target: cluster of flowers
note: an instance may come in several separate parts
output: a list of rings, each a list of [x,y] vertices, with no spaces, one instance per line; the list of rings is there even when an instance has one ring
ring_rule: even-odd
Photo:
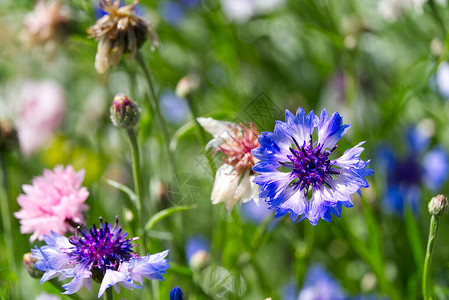
[[[329,116],[324,108],[319,117],[312,112],[308,114],[299,106],[295,115],[286,109],[285,122],[277,120],[273,132],[259,132],[253,123],[234,123],[215,120],[211,118],[198,118],[198,122],[214,137],[205,147],[215,154],[220,153],[224,156],[223,163],[217,170],[211,198],[213,204],[224,202],[229,213],[240,199],[243,203],[252,200],[258,205],[259,199],[264,201],[270,209],[275,210],[275,217],[281,217],[288,213],[294,223],[306,219],[315,226],[320,218],[330,222],[333,215],[340,216],[342,207],[352,207],[351,195],[369,186],[365,178],[374,172],[367,167],[370,162],[360,159],[363,142],[347,150],[339,157],[333,158],[337,149],[337,143],[352,125],[342,124],[342,118],[337,112]],[[163,275],[169,267],[166,258],[168,250],[152,255],[140,256],[133,250],[135,238],[129,238],[117,221],[113,226],[100,218],[100,225],[86,228],[83,214],[88,208],[85,202],[88,196],[87,188],[81,187],[85,171],[76,171],[70,166],[44,171],[43,176],[34,178],[33,185],[23,185],[24,193],[17,198],[22,209],[14,214],[21,221],[21,233],[32,234],[30,240],[44,240],[46,245],[32,250],[36,268],[43,272],[41,283],[56,277],[62,280],[70,278],[70,282],[63,285],[65,295],[75,293],[85,285],[89,290],[93,279],[100,283],[98,298],[112,285],[118,292],[121,286],[128,289],[141,288],[136,283],[143,284],[143,278],[163,280]],[[98,73],[104,73],[112,65],[117,65],[125,53],[135,56],[145,40],[150,39],[152,46],[158,46],[159,42],[152,25],[136,12],[137,1],[122,7],[119,0],[100,0],[100,8],[106,13],[87,32],[99,41],[95,64]],[[129,129],[136,125],[139,118],[132,114],[138,110],[126,96],[119,94],[114,101],[111,118],[116,126]],[[53,8],[51,27],[66,22],[66,17],[57,13],[58,5]],[[182,299],[182,292],[178,287],[171,291],[172,299]],[[75,232],[69,239],[63,235],[68,232]],[[204,257],[205,253],[196,251],[196,257]],[[38,37],[44,42],[48,42],[49,37]],[[29,22],[36,18],[29,16]]]

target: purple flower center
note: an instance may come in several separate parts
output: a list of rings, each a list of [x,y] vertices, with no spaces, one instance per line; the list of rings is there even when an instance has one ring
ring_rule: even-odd
[[[94,276],[101,280],[107,269],[111,269],[116,270],[122,261],[126,261],[138,255],[131,248],[135,246],[131,242],[136,239],[126,239],[127,233],[122,233],[122,227],[118,225],[118,219],[112,229],[109,223],[104,223],[100,217],[100,228],[97,229],[95,225],[88,230],[86,228],[78,229],[76,235],[70,238],[70,243],[75,246],[75,250],[70,253],[73,257],[73,261],[79,263],[87,265]]]
[[[336,149],[337,145],[330,150],[322,150],[323,145],[319,144],[317,145],[312,143],[312,137],[310,137],[309,143],[304,142],[304,143],[301,147],[293,137],[292,139],[296,148],[290,147],[291,155],[287,155],[290,161],[291,162],[280,162],[281,166],[291,169],[291,173],[290,177],[292,178],[291,186],[303,190],[305,195],[307,195],[310,186],[318,190],[323,184],[330,188],[329,180],[331,180],[333,175],[340,174],[340,172],[333,166],[329,157]]]

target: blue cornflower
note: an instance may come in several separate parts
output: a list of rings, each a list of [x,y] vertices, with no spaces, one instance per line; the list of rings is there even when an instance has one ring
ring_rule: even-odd
[[[406,146],[407,152],[400,156],[388,146],[383,146],[379,148],[377,161],[382,173],[386,173],[385,188],[383,208],[386,212],[398,215],[402,215],[406,207],[410,206],[415,215],[419,212],[422,186],[427,187],[433,194],[438,193],[443,185],[447,180],[449,173],[449,158],[447,153],[442,147],[437,145],[427,152],[426,151],[430,142],[430,135],[425,128],[426,122],[422,123],[416,127],[409,129],[406,136]]]
[[[73,277],[72,281],[62,286],[66,291],[62,294],[73,294],[85,285],[90,291],[91,279],[101,283],[98,298],[102,295],[106,289],[112,286],[119,292],[121,286],[129,289],[141,287],[133,283],[136,281],[143,285],[143,278],[151,279],[164,280],[162,275],[170,267],[165,258],[168,254],[168,250],[153,255],[139,256],[131,249],[135,246],[131,243],[138,238],[126,239],[127,233],[122,231],[122,227],[118,225],[118,219],[113,227],[100,219],[100,227],[93,226],[89,229],[83,228],[78,229],[75,235],[69,238],[52,232],[50,236],[45,234],[44,239],[47,245],[32,250],[34,258],[38,260],[34,266],[39,270],[45,272],[41,279],[41,283],[58,276],[60,280]]]
[[[170,292],[169,296],[169,300],[183,300],[183,293],[181,289],[179,286],[175,286]]]
[[[308,271],[305,279],[304,284],[298,296],[297,300],[341,300],[345,299],[344,293],[339,283],[322,267],[318,265],[313,265]]]
[[[264,199],[268,204],[269,208],[276,210],[275,217],[280,217],[288,213],[294,223],[301,216],[300,221],[306,218],[315,226],[320,218],[331,222],[331,214],[340,216],[342,206],[349,207],[353,206],[350,196],[356,192],[361,195],[360,188],[369,187],[365,177],[373,174],[373,170],[366,168],[370,161],[363,161],[359,157],[364,148],[360,147],[363,142],[345,151],[341,157],[331,161],[330,157],[335,151],[339,140],[347,131],[351,125],[343,125],[341,116],[337,112],[329,117],[325,109],[322,110],[320,118],[311,112],[307,115],[300,106],[295,115],[286,109],[285,116],[286,122],[276,121],[274,132],[263,132],[259,137],[260,146],[252,151],[253,155],[259,160],[252,169],[259,174],[253,181],[261,187],[259,197]],[[314,142],[312,136],[316,128],[318,141]]]

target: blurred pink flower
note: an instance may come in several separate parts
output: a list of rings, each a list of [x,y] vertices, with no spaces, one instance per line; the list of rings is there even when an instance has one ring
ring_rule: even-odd
[[[84,224],[84,218],[82,213],[87,210],[88,206],[84,203],[88,196],[88,191],[85,187],[81,187],[85,172],[84,170],[76,171],[69,165],[64,168],[63,166],[56,166],[53,171],[45,169],[42,176],[35,177],[32,181],[33,185],[23,185],[22,187],[25,194],[19,195],[17,199],[18,203],[21,207],[19,211],[14,213],[15,217],[20,219],[21,227],[21,232],[25,234],[32,233],[30,241],[38,240],[43,240],[43,236],[50,234],[50,230],[63,236],[68,230],[73,231],[73,226],[69,223],[76,224]]]
[[[17,126],[19,140],[21,149],[26,156],[31,154],[47,143],[61,123],[65,108],[65,94],[63,89],[57,82],[51,81],[42,81],[40,82],[29,82],[25,84],[22,90],[20,108],[20,114]]]

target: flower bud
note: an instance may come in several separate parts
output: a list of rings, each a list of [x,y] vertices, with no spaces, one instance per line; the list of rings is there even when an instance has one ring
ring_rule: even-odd
[[[194,73],[191,73],[186,76],[180,79],[178,82],[176,89],[176,96],[180,97],[181,98],[186,98],[192,94],[193,93],[197,91],[200,85],[200,79],[198,75]]]
[[[169,297],[170,300],[183,300],[183,293],[179,286],[175,286],[170,292]]]
[[[440,194],[432,198],[428,205],[429,212],[431,215],[440,216],[446,213],[447,211],[448,205],[448,201],[446,196]]]
[[[0,120],[0,150],[10,150],[15,148],[19,145],[18,141],[17,132],[13,125],[8,121],[4,120]]]
[[[117,127],[126,129],[130,129],[134,127],[138,123],[140,114],[140,108],[136,104],[136,103],[123,94],[117,94],[114,98],[113,103],[110,110],[111,115],[110,116],[112,123]]]
[[[33,253],[29,252],[23,255],[23,263],[25,268],[30,276],[34,278],[40,278],[43,276],[44,272],[37,269],[36,270],[35,264],[38,260],[36,258],[32,257]]]
[[[209,243],[204,237],[200,236],[192,236],[188,241],[186,247],[186,251],[187,261],[190,267],[194,270],[200,270],[207,266],[210,260],[209,247]]]

